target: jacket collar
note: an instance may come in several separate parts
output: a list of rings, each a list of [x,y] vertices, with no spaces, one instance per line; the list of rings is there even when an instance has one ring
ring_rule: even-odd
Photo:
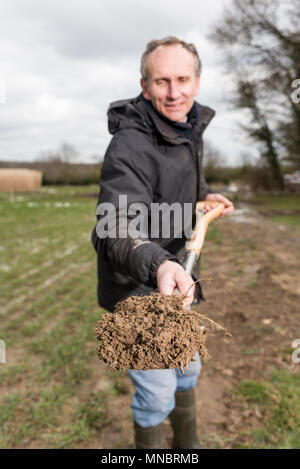
[[[201,135],[215,114],[214,110],[206,106],[201,105],[195,101],[191,110],[188,116],[190,121],[187,124],[175,123],[159,113],[153,106],[150,101],[146,100],[141,93],[138,98],[138,104],[143,106],[147,111],[148,114],[157,130],[164,138],[164,139],[173,144],[179,144],[185,142],[191,142],[191,139],[184,136],[184,132],[180,132],[179,128],[193,127],[193,134]]]

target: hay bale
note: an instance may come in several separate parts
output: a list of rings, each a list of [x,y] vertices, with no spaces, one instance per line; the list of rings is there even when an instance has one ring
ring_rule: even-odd
[[[0,172],[0,192],[8,192],[12,191],[17,192],[31,192],[40,190],[42,181],[42,172],[37,170],[32,170],[20,168],[14,168],[10,169],[6,168],[2,169],[1,167]]]

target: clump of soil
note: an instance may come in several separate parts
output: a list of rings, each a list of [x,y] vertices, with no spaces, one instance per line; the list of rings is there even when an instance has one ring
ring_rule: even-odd
[[[98,357],[106,363],[110,370],[132,369],[137,370],[178,368],[183,372],[183,368],[192,361],[197,351],[202,359],[210,359],[209,355],[205,345],[205,334],[201,328],[201,320],[198,313],[184,308],[182,303],[183,295],[167,295],[156,293],[149,296],[134,296],[116,304],[114,312],[105,314],[102,320],[98,321],[96,329],[97,339],[101,342],[98,351]]]

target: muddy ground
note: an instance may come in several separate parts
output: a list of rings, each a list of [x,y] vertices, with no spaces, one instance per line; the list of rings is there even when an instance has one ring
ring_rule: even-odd
[[[219,331],[207,337],[207,346],[212,359],[203,365],[202,374],[196,387],[198,422],[199,434],[208,447],[231,448],[244,443],[244,430],[257,428],[264,424],[262,415],[257,411],[249,409],[232,392],[238,383],[245,379],[258,380],[268,380],[272,371],[284,367],[296,373],[300,373],[300,364],[293,364],[290,355],[285,352],[295,338],[300,338],[299,312],[300,284],[299,254],[300,250],[300,231],[291,227],[282,225],[246,209],[237,211],[232,215],[216,221],[204,244],[201,277],[212,276],[214,281],[202,283],[206,300],[196,307],[197,310],[223,325],[230,331],[233,337],[229,338]],[[91,447],[104,448],[133,448],[133,430],[130,407],[133,390],[128,377],[125,375],[121,377],[124,392],[111,398],[109,405],[110,423],[96,440],[91,442]],[[108,371],[98,363],[101,368],[102,377],[98,383],[98,387],[104,386]],[[167,444],[170,448],[171,432],[168,421],[166,419]]]

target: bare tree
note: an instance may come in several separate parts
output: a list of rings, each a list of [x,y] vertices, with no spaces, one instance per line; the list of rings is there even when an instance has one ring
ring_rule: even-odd
[[[77,151],[73,145],[66,143],[62,143],[57,150],[51,150],[40,152],[35,163],[42,164],[44,168],[47,168],[47,175],[49,180],[63,181],[65,183],[69,183],[72,179],[74,171],[72,167],[72,164],[77,162],[78,156],[79,155]]]
[[[228,71],[233,77],[235,86],[233,105],[248,111],[248,120],[242,127],[249,137],[259,145],[262,157],[272,170],[273,176],[279,186],[284,187],[280,169],[280,162],[286,160],[294,161],[300,168],[300,105],[292,101],[292,81],[300,77],[300,63],[299,59],[300,41],[299,25],[300,21],[300,3],[283,0],[233,0],[224,11],[223,17],[210,37],[223,49]]]
[[[204,143],[204,155],[205,155],[203,163],[204,165],[204,169],[207,169],[212,168],[216,169],[224,165],[225,164],[225,160],[223,156],[220,151],[216,148],[215,148],[211,142],[206,140]]]
[[[78,151],[77,151],[73,145],[66,143],[62,143],[59,150],[59,154],[61,155],[61,159],[66,163],[75,163],[79,155]]]

